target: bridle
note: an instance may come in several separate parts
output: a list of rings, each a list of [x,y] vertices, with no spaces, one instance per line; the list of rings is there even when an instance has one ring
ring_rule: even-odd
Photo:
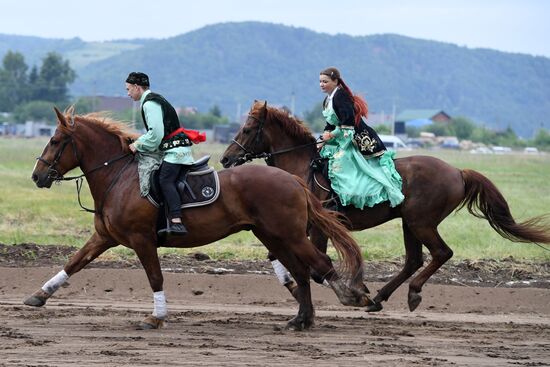
[[[55,168],[59,162],[64,151],[70,142],[72,145],[76,160],[80,163],[77,152],[76,145],[73,139],[69,137],[63,141],[61,147],[57,152],[52,163],[41,156],[37,157],[37,160],[42,162],[48,166],[47,177],[55,181],[59,181],[64,180],[63,175],[62,176],[56,168]]]
[[[84,211],[101,215],[107,195],[118,181],[124,171],[134,159],[134,155],[130,153],[126,153],[122,155],[106,161],[90,170],[77,176],[64,177],[56,168],[63,154],[65,149],[70,143],[72,146],[74,154],[79,166],[81,166],[81,162],[78,153],[76,144],[73,138],[70,136],[63,141],[61,147],[57,152],[52,163],[41,156],[35,158],[39,161],[42,162],[48,166],[47,177],[57,183],[61,183],[61,181],[68,181],[75,180],[77,192],[78,202],[80,206]],[[84,207],[81,201],[80,195],[84,177],[100,169],[108,166],[117,161],[121,160],[129,155],[133,156],[118,173],[105,192],[103,199],[100,203],[97,211]]]
[[[264,159],[268,165],[273,166],[273,156],[279,155],[318,144],[321,140],[316,140],[315,142],[288,148],[279,151],[256,153],[253,151],[248,149],[242,144],[233,138],[231,141],[232,144],[236,144],[240,149],[244,151],[244,155],[238,158],[235,163],[236,166],[249,162],[255,159]],[[260,145],[263,141],[263,131],[267,115],[267,107],[265,107],[261,117],[259,118],[251,114],[248,114],[248,118],[252,119],[258,122],[258,128],[254,140],[255,146]]]
[[[273,152],[268,152],[256,153],[253,151],[248,149],[242,144],[233,138],[231,141],[232,144],[236,144],[245,154],[236,159],[235,165],[238,166],[256,159],[264,159],[267,165],[274,166],[273,157],[315,145],[322,141],[321,137],[314,142],[288,148]],[[267,113],[267,106],[264,111],[261,118],[259,118],[251,114],[248,115],[248,117],[258,122],[258,128],[254,140],[256,145],[257,145],[263,142],[263,129],[266,121]],[[331,190],[320,183],[315,176],[313,167],[315,166],[320,158],[313,158],[310,164],[310,177],[308,181],[313,182],[324,191],[331,192]]]

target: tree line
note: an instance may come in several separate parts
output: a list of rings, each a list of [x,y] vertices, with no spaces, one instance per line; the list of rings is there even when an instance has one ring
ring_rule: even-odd
[[[30,69],[21,53],[10,51],[4,56],[0,70],[0,111],[13,113],[16,122],[23,122],[29,119],[41,119],[47,116],[51,116],[52,104],[65,107],[69,101],[69,84],[75,80],[77,74],[70,66],[68,61],[63,59],[58,53],[50,52],[44,57],[40,66],[33,65]]]
[[[61,55],[51,51],[44,57],[40,66],[34,66],[30,69],[21,53],[9,51],[4,57],[0,69],[0,111],[11,113],[16,122],[22,123],[28,120],[53,120],[52,105],[63,108],[74,102],[78,113],[94,112],[95,103],[92,96],[80,98],[73,102],[69,94],[69,86],[76,78],[77,74],[70,66],[68,60],[64,60]],[[185,127],[200,129],[208,129],[216,125],[229,123],[228,118],[222,115],[219,106],[214,106],[206,113],[191,113],[183,114],[180,118]],[[130,109],[114,115],[122,120],[131,121],[134,113]]]

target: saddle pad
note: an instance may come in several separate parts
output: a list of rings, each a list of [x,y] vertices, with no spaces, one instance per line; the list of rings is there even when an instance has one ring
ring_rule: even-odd
[[[209,167],[208,169],[200,171],[192,171],[187,173],[185,182],[182,180],[178,181],[177,186],[182,202],[181,208],[197,207],[211,204],[219,197],[220,187],[218,174],[213,168]],[[161,191],[154,189],[147,195],[147,199],[158,208],[160,206],[161,200],[158,194]],[[158,186],[158,179],[154,186]]]

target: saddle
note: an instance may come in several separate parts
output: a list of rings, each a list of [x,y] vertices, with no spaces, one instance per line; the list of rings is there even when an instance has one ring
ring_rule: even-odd
[[[219,178],[217,173],[213,168],[208,166],[209,156],[204,156],[193,164],[189,170],[181,174],[178,178],[176,184],[181,201],[181,208],[197,207],[207,205],[216,201],[219,196],[220,190]],[[158,231],[168,226],[168,218],[161,191],[159,181],[159,170],[157,170],[151,175],[150,182],[150,189],[147,198],[157,208],[164,207],[164,210],[159,210],[156,226]],[[163,246],[166,242],[166,236],[159,236],[157,239],[157,247]]]
[[[197,207],[207,205],[213,203],[219,196],[220,187],[218,175],[214,168],[208,166],[209,156],[204,156],[193,164],[189,170],[178,177],[176,185],[182,202],[181,208]],[[159,180],[159,169],[151,175],[150,190],[147,198],[155,207],[160,207],[163,203],[163,197],[160,189]]]
[[[310,162],[310,174],[308,182],[315,181],[317,180],[314,177],[316,172],[321,174],[328,184],[329,190],[329,197],[323,201],[323,207],[330,210],[337,211],[342,213],[344,212],[344,208],[341,203],[338,195],[332,188],[330,184],[331,181],[329,175],[328,162],[328,158],[322,158],[318,156]]]

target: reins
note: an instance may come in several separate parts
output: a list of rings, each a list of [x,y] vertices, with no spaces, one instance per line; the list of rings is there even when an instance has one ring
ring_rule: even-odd
[[[234,143],[242,149],[245,153],[243,156],[238,158],[236,162],[238,166],[239,165],[249,162],[255,159],[264,159],[269,166],[269,162],[273,157],[278,155],[305,148],[314,145],[316,145],[323,140],[317,140],[314,142],[306,144],[288,148],[278,151],[272,152],[268,152],[256,153],[252,152],[247,149],[241,144],[234,139],[232,139],[232,143]]]
[[[122,174],[126,169],[133,161],[135,156],[130,153],[126,153],[126,154],[105,162],[84,174],[84,173],[78,176],[68,177],[63,177],[57,181],[66,181],[75,180],[77,191],[77,196],[79,205],[84,211],[92,213],[99,213],[100,216],[102,213],[105,201],[108,195],[120,178]],[[110,184],[105,193],[97,211],[84,207],[81,201],[80,193],[83,185],[84,176],[100,169],[106,167],[115,162],[128,156],[131,155],[132,157],[117,174]]]
[[[66,146],[68,145],[69,141],[72,143],[74,154],[80,166],[80,161],[74,140],[71,138],[64,142],[61,148],[56,155],[53,162],[51,163],[40,156],[36,158],[38,160],[48,165],[48,176],[53,179],[56,183],[60,183],[62,181],[70,181],[75,180],[78,200],[79,205],[84,211],[92,213],[98,213],[101,215],[104,205],[104,203],[109,193],[120,178],[122,174],[134,159],[134,155],[131,153],[126,153],[122,155],[104,162],[85,173],[77,176],[73,176],[65,177],[58,172],[55,167],[59,162],[61,156]],[[117,174],[115,178],[111,182],[105,193],[97,211],[87,208],[82,204],[81,197],[81,191],[83,184],[84,177],[91,174],[116,162],[131,155],[132,157]]]

